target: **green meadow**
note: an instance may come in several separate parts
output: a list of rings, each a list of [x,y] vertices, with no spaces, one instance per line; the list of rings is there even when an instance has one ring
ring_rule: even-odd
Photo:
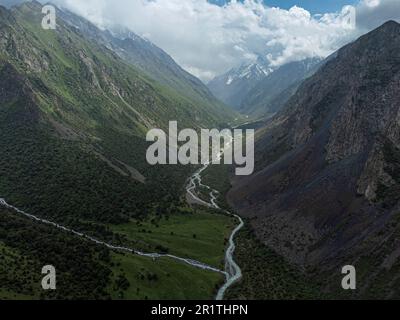
[[[224,282],[224,275],[215,272],[202,270],[173,260],[168,258],[152,259],[129,254],[120,254],[112,253],[112,259],[114,266],[112,269],[113,273],[112,287],[110,288],[112,299],[118,299],[141,300],[182,300],[186,299],[199,300],[212,299],[216,293],[217,289]]]
[[[235,221],[231,217],[215,213],[208,212],[203,209],[198,209],[191,213],[180,213],[167,216],[149,218],[145,220],[132,220],[128,223],[119,225],[110,226],[113,232],[120,234],[125,236],[130,244],[136,248],[149,252],[168,253],[181,257],[194,259],[199,261],[222,269],[224,256],[228,237],[234,226]]]

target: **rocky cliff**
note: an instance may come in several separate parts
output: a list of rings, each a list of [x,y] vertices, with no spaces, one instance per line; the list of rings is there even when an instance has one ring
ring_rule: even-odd
[[[398,297],[400,293],[395,285],[400,269],[400,224],[400,62],[400,24],[390,21],[382,26],[341,49],[313,76],[305,81],[283,110],[258,131],[257,154],[257,164],[258,172],[251,177],[235,181],[235,186],[228,196],[230,202],[244,215],[250,218],[257,235],[265,244],[295,263],[317,275],[324,275],[326,287],[332,290],[337,289],[341,282],[334,277],[339,276],[341,267],[347,264],[354,264],[359,270],[361,287],[354,295],[366,297]]]

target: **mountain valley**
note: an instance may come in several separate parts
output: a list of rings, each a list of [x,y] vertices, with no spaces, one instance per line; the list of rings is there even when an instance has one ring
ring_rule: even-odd
[[[209,300],[213,299],[240,300],[400,299],[400,23],[388,21],[324,58],[316,50],[278,66],[262,55],[250,63],[245,62],[205,84],[180,66],[171,55],[144,37],[117,23],[104,28],[63,7],[56,8],[57,26],[56,30],[44,30],[41,25],[43,4],[37,1],[7,2],[0,8],[0,300]],[[178,122],[179,129],[190,128],[196,133],[208,128],[236,130],[255,129],[255,172],[247,176],[235,175],[234,165],[218,165],[207,162],[201,165],[151,165],[145,155],[150,144],[145,137],[152,128],[167,132],[171,121]],[[53,264],[57,270],[57,290],[46,291],[41,288],[42,268]],[[343,266],[354,266],[357,271],[357,290],[342,290]],[[216,158],[221,158],[228,149],[220,148]],[[224,145],[236,145],[237,137]],[[173,134],[168,134],[169,141],[178,140]]]

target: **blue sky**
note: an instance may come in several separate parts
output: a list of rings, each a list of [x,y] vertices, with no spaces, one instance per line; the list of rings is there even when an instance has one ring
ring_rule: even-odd
[[[264,0],[264,3],[269,6],[279,7],[284,9],[288,9],[295,5],[303,8],[309,11],[313,14],[332,12],[335,12],[341,10],[343,6],[348,5],[352,5],[358,2],[357,0]],[[209,0],[209,2],[221,5],[228,1],[226,0]]]

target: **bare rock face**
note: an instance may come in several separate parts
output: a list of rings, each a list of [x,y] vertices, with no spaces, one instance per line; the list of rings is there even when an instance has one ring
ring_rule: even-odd
[[[306,80],[281,112],[260,130],[256,148],[258,172],[248,178],[236,180],[234,187],[228,196],[230,203],[251,220],[257,234],[266,244],[296,263],[305,267],[315,267],[322,273],[337,268],[341,265],[355,263],[364,259],[374,260],[375,276],[381,275],[379,265],[385,255],[390,255],[396,243],[400,244],[396,233],[400,228],[397,224],[400,204],[400,25],[391,21],[341,49],[312,77]],[[399,262],[395,259],[392,268],[397,268]],[[372,262],[367,268],[372,268]],[[372,280],[366,277],[367,282]]]

